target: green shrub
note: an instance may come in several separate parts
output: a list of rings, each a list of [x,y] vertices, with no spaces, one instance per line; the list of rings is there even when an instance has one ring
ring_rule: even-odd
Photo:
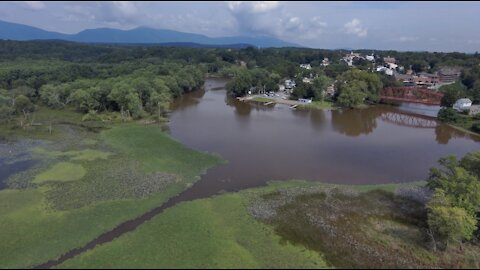
[[[100,121],[102,120],[100,116],[98,115],[96,111],[91,110],[81,118],[83,122],[90,121]]]
[[[471,130],[472,128],[472,131],[480,133],[480,123],[475,123],[477,124],[473,124]]]
[[[459,116],[457,112],[454,109],[450,108],[442,108],[438,113],[437,117],[440,121],[445,122],[456,122],[459,120]]]

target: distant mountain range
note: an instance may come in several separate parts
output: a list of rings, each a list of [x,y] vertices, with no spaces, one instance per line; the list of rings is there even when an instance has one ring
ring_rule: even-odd
[[[48,31],[38,28],[21,24],[0,21],[0,39],[25,41],[28,40],[63,40],[88,43],[105,43],[138,44],[159,44],[171,46],[196,47],[245,47],[249,45],[259,47],[303,47],[303,46],[285,41],[269,36],[259,36],[251,37],[243,36],[221,37],[209,37],[204,35],[188,33],[164,29],[157,29],[146,27],[140,27],[129,30],[123,30],[108,28],[87,29],[76,34],[66,34]]]

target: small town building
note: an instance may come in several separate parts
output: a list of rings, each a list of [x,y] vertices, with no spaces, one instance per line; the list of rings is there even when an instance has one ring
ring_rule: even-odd
[[[439,78],[437,74],[427,73],[419,73],[415,78],[416,85],[423,86],[428,86],[426,87],[438,85],[437,84],[439,83]]]
[[[311,65],[309,64],[300,64],[300,67],[305,69],[310,70],[311,69]]]
[[[375,61],[375,58],[373,54],[372,55],[368,55],[366,56],[366,60],[373,62]]]
[[[443,83],[449,83],[454,82],[460,78],[461,73],[461,69],[457,67],[442,67],[438,72],[439,81]]]
[[[472,115],[476,115],[480,113],[480,105],[473,105],[470,107],[469,114],[469,115],[474,116]]]
[[[415,76],[407,74],[403,74],[397,73],[395,75],[395,79],[402,82],[404,86],[415,86]]]
[[[285,90],[292,90],[296,85],[295,81],[293,80],[288,79],[286,80],[285,81]]]
[[[453,106],[453,109],[458,110],[456,111],[462,112],[468,110],[469,110],[472,105],[472,101],[470,99],[466,98],[462,98],[462,99],[457,100]]]
[[[394,70],[398,67],[398,65],[394,63],[386,63],[387,68]]]
[[[330,63],[330,62],[328,58],[324,58],[322,61],[321,66],[325,67],[331,64]]]
[[[394,75],[394,70],[392,69],[387,68],[383,66],[378,66],[376,69],[377,72],[383,72],[387,75],[392,76]]]

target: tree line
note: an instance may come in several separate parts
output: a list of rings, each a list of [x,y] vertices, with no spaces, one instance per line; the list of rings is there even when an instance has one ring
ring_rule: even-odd
[[[184,92],[200,87],[206,74],[219,74],[233,78],[227,87],[233,95],[243,95],[252,89],[256,91],[275,91],[286,78],[296,79],[297,85],[292,94],[292,98],[311,98],[317,100],[330,98],[342,106],[354,107],[364,103],[377,102],[381,87],[399,85],[392,77],[369,72],[369,63],[360,63],[353,69],[339,60],[350,51],[297,48],[257,48],[249,47],[241,49],[217,48],[186,48],[154,46],[127,46],[100,44],[84,44],[62,41],[0,41],[0,108],[7,116],[34,109],[34,104],[42,104],[55,108],[73,106],[82,112],[95,111],[126,111],[136,117],[163,110],[161,105]],[[463,67],[460,83],[441,89],[451,101],[460,96],[469,96],[476,102],[480,102],[480,58],[477,54],[412,52],[375,51],[376,62],[381,62],[383,56],[393,56],[405,67],[412,66],[418,71],[432,71],[446,65]],[[334,83],[337,91],[333,97],[325,97],[325,89]],[[299,67],[299,63],[310,63],[313,69],[307,70]],[[321,68],[320,63],[326,57],[332,64]],[[312,83],[302,83],[303,76],[310,78]],[[369,54],[373,51],[359,51],[364,54]]]

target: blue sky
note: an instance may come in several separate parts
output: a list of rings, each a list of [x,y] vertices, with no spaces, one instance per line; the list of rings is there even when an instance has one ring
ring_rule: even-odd
[[[480,51],[480,2],[332,2],[288,2],[266,1],[249,2],[235,1],[213,2],[136,2],[123,1],[103,2],[59,2],[26,1],[22,2],[0,2],[0,20],[25,24],[63,33],[74,33],[90,28],[107,27],[125,29],[129,29],[141,26],[170,29],[213,36],[254,35],[268,35],[310,47],[333,49],[337,48],[448,51],[456,51],[471,52]]]

